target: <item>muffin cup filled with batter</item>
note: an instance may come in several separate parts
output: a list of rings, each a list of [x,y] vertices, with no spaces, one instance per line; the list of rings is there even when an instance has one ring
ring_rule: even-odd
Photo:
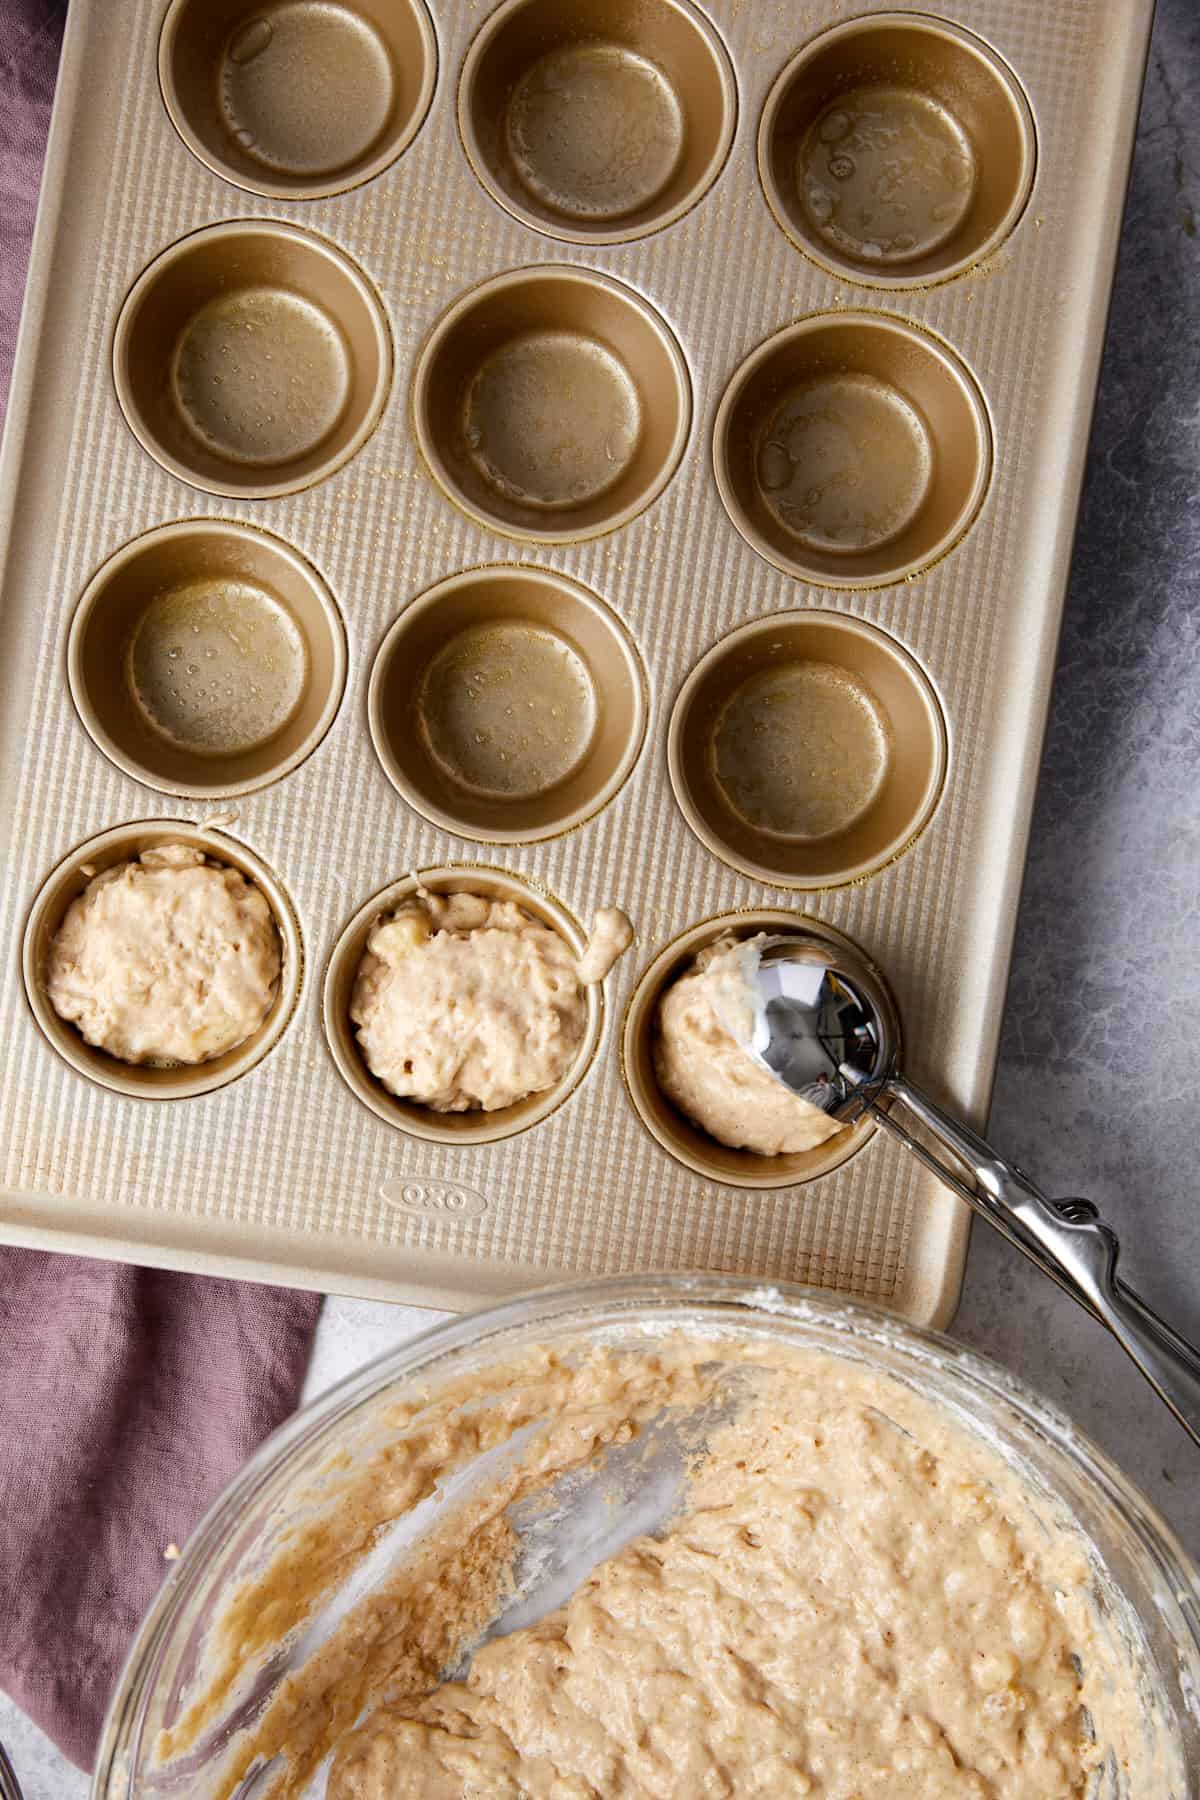
[[[173,0],[164,20],[158,58],[161,89],[172,122],[191,151],[214,172],[250,192],[290,201],[334,195],[370,179],[398,159],[421,127],[433,95],[437,69],[436,38],[423,0],[280,0],[265,8],[255,0]]]
[[[899,582],[940,559],[966,533],[982,502],[991,473],[992,443],[987,407],[973,378],[957,356],[934,336],[903,321],[870,312],[810,315],[767,339],[738,367],[721,401],[714,426],[713,453],[717,485],[733,523],[757,552],[784,572],[821,586],[864,589]]]
[[[459,90],[459,126],[470,163],[492,197],[524,223],[568,242],[607,244],[639,238],[672,222],[697,202],[716,178],[730,149],[736,118],[736,89],[732,68],[711,24],[684,0],[508,0],[487,19],[466,57]]]
[[[669,327],[644,299],[622,283],[592,270],[550,264],[501,273],[462,296],[436,325],[418,359],[411,395],[417,441],[435,479],[452,500],[479,523],[506,536],[548,543],[567,543],[599,536],[629,522],[662,492],[680,460],[691,423],[691,391],[684,357]]]
[[[236,220],[203,228],[167,248],[138,278],[122,306],[114,335],[113,370],[118,399],[131,430],[151,456],[172,474],[210,493],[258,500],[301,491],[332,473],[358,451],[377,425],[391,385],[393,344],[381,302],[363,272],[332,243],[289,224],[266,220]]]
[[[254,853],[220,832],[172,820],[146,820],[112,829],[76,847],[50,875],[34,901],[23,939],[23,972],[28,1001],[51,1046],[76,1070],[109,1089],[136,1098],[167,1099],[200,1095],[222,1087],[253,1068],[279,1039],[295,1008],[304,968],[301,941],[293,909],[277,879]],[[132,885],[129,907],[109,872],[119,868]],[[122,964],[123,947],[146,962],[145,970]],[[210,903],[196,875],[213,883]],[[114,1044],[114,1054],[84,1035]],[[236,1038],[237,1020],[244,1022],[246,1035]],[[168,1009],[156,1022],[155,1007]]]
[[[665,947],[639,978],[626,1010],[621,1039],[622,1072],[635,1110],[652,1137],[676,1160],[704,1177],[734,1187],[764,1191],[808,1182],[839,1167],[873,1135],[874,1126],[867,1118],[839,1128],[815,1106],[798,1102],[740,1048],[718,1019],[696,984],[714,956],[743,939],[801,928],[836,945],[849,942],[839,932],[807,915],[772,908],[723,915],[695,926]],[[712,1134],[743,1135],[743,1144],[753,1139],[771,1148],[738,1147]],[[775,1149],[792,1131],[794,1143],[809,1139],[809,1148]],[[712,1129],[698,1122],[703,1110]]]
[[[394,883],[367,902],[339,935],[324,976],[323,1015],[327,1040],[339,1071],[357,1097],[384,1121],[418,1137],[453,1144],[485,1143],[514,1135],[549,1116],[573,1093],[594,1056],[603,1024],[602,968],[581,980],[578,963],[589,947],[589,936],[561,904],[502,870],[461,866],[421,871]],[[606,912],[598,916],[599,936],[620,953]]]
[[[163,791],[201,798],[229,797],[253,791],[289,773],[315,749],[331,725],[343,693],[347,659],[344,627],[328,588],[314,567],[277,537],[233,521],[190,520],[153,530],[117,551],[89,582],[71,623],[67,661],[72,696],[85,727],[102,751],[133,777]]]
[[[715,855],[754,879],[780,886],[819,889],[862,879],[901,855],[929,821],[941,793],[947,764],[947,734],[938,698],[919,665],[892,639],[862,620],[808,609],[754,621],[725,637],[704,656],[685,682],[671,714],[667,758],[676,799],[691,828]]]
[[[644,674],[637,653],[617,618],[597,596],[558,572],[517,565],[492,565],[450,577],[407,605],[383,640],[372,669],[367,710],[373,743],[385,771],[404,799],[435,824],[469,838],[498,843],[529,843],[553,837],[578,825],[608,803],[630,774],[644,737],[646,706]]]
[[[1032,113],[1012,71],[979,37],[947,21],[903,12],[848,19],[806,45],[785,66],[768,97],[760,123],[757,154],[764,192],[778,225],[801,250],[837,275],[883,289],[942,282],[980,262],[1003,242],[1021,216],[1032,185],[1037,151]]]

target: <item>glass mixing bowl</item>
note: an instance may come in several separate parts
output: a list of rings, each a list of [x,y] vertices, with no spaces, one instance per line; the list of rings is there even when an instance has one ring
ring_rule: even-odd
[[[793,1287],[770,1287],[704,1276],[606,1280],[541,1291],[435,1328],[341,1382],[275,1434],[232,1482],[198,1526],[143,1622],[110,1705],[93,1778],[92,1800],[151,1800],[180,1793],[197,1800],[219,1790],[218,1771],[231,1740],[313,1644],[312,1628],[269,1657],[188,1757],[162,1767],[153,1760],[156,1734],[179,1719],[203,1658],[206,1636],[236,1581],[264,1565],[284,1521],[320,1512],[331,1467],[341,1474],[383,1441],[389,1408],[419,1400],[538,1346],[654,1348],[670,1333],[813,1350],[869,1365],[916,1390],[1002,1454],[1057,1522],[1074,1523],[1088,1545],[1097,1606],[1133,1663],[1146,1732],[1155,1734],[1158,1774],[1136,1788],[1102,1771],[1089,1792],[1100,1800],[1196,1800],[1200,1793],[1200,1575],[1165,1522],[1102,1452],[1058,1413],[1003,1370],[939,1334],[911,1327],[884,1313]],[[236,1789],[239,1800],[267,1793],[274,1777],[271,1765],[248,1774]],[[456,1498],[437,1491],[422,1512],[426,1524]],[[356,1598],[378,1570],[368,1558],[350,1583]],[[324,1792],[323,1772],[308,1787],[313,1796]]]

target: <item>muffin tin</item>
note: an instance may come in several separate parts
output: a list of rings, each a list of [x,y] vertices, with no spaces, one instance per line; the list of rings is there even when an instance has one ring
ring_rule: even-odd
[[[0,1239],[453,1306],[562,1275],[693,1267],[810,1281],[943,1324],[958,1296],[966,1211],[869,1124],[801,1158],[759,1159],[712,1144],[667,1105],[652,1079],[655,998],[704,942],[798,919],[864,946],[897,992],[913,1076],[979,1120],[985,1112],[1151,6],[956,0],[952,16],[683,0],[429,0],[134,1],[120,35],[87,0],[70,15],[0,483],[6,539],[0,631],[10,672],[0,719],[6,816]],[[369,925],[418,881],[514,896],[580,946],[597,906],[623,905],[639,937],[591,1001],[585,1045],[562,1086],[502,1115],[440,1118],[387,1096],[361,1063],[346,1013]],[[126,1070],[86,1047],[47,1007],[38,980],[49,932],[88,871],[168,836],[197,843],[261,881],[285,936],[285,980],[272,1018],[231,1061],[187,1073]]]

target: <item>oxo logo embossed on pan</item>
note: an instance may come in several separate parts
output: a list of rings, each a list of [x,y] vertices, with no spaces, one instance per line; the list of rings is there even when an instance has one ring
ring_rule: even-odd
[[[488,1210],[489,1203],[485,1197],[474,1189],[456,1184],[434,1181],[419,1181],[397,1178],[381,1184],[380,1195],[387,1204],[401,1211],[422,1216],[443,1216],[459,1218],[478,1217]]]

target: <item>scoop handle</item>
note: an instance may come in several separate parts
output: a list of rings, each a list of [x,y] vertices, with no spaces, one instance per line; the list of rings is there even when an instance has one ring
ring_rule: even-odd
[[[1118,1239],[1090,1202],[1083,1200],[1050,1201],[1018,1167],[1005,1161],[979,1135],[947,1113],[901,1075],[893,1075],[885,1087],[973,1176],[973,1185],[929,1155],[887,1113],[874,1106],[870,1109],[953,1189],[1107,1326],[1189,1435],[1200,1447],[1200,1352],[1153,1311],[1138,1295],[1117,1279]]]

